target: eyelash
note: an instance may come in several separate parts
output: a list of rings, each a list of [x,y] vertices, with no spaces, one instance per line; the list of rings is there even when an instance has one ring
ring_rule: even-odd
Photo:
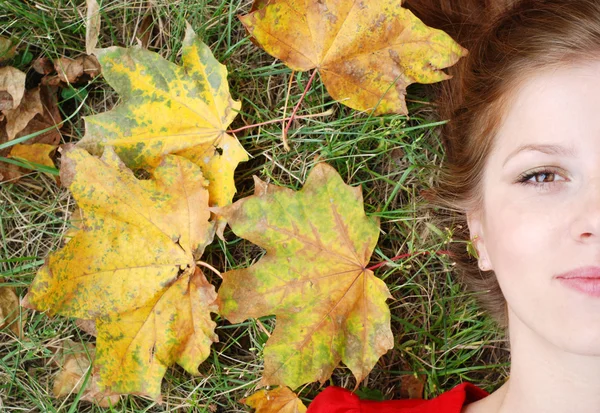
[[[559,170],[546,167],[542,167],[542,168],[524,173],[517,178],[517,182],[523,185],[530,185],[535,187],[540,190],[547,190],[551,187],[559,183],[561,181],[543,182],[529,182],[530,179],[535,177],[539,175],[550,174],[557,175],[561,175]]]

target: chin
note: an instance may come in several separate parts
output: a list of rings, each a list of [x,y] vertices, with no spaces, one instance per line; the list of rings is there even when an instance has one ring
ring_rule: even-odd
[[[570,319],[563,319],[559,326],[554,325],[553,331],[551,335],[538,332],[544,338],[554,346],[566,352],[583,356],[595,356],[600,357],[600,319],[593,323],[585,323],[586,319],[579,319],[577,322]]]

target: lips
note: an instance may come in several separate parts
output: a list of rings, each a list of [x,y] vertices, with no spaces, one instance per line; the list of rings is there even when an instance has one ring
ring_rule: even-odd
[[[563,285],[580,292],[593,297],[600,297],[600,267],[590,266],[579,268],[560,274],[557,277]]]
[[[600,280],[600,267],[592,266],[582,267],[560,274],[556,276],[556,278],[567,279],[596,279]]]

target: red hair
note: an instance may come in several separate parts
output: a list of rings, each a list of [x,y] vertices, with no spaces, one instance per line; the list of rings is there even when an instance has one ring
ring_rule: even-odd
[[[476,296],[481,305],[504,330],[508,327],[506,302],[493,271],[480,272],[476,258],[467,252],[466,246],[469,236],[465,212],[482,208],[481,178],[486,160],[494,143],[495,135],[501,123],[512,96],[520,83],[537,72],[595,58],[595,53],[600,51],[600,2],[589,0],[506,0],[502,1],[486,0],[407,0],[405,5],[427,24],[433,27],[443,29],[469,50],[469,55],[448,71],[454,78],[439,85],[438,116],[449,121],[439,129],[446,155],[429,203],[439,224],[453,229],[453,242],[449,248],[454,254],[458,278],[472,291],[488,293]]]

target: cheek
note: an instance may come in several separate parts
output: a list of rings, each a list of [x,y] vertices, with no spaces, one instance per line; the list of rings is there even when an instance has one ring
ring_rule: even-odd
[[[506,277],[523,279],[526,273],[532,276],[541,271],[550,271],[559,251],[560,245],[564,240],[564,210],[560,203],[553,203],[538,196],[533,196],[509,202],[490,202],[487,206],[484,228],[487,252],[498,277]]]

